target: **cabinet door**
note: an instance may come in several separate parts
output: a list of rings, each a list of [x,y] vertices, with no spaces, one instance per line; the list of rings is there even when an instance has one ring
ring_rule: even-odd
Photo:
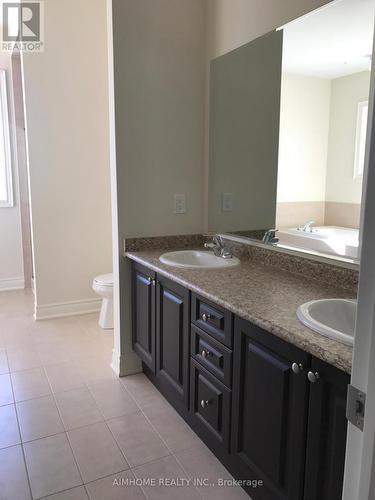
[[[154,272],[138,264],[133,264],[132,290],[133,296],[132,314],[133,326],[133,349],[140,357],[145,364],[155,373],[155,280],[156,276]]]
[[[341,500],[342,496],[343,480],[345,457],[347,425],[346,412],[347,387],[349,383],[349,375],[326,363],[317,359],[313,358],[311,371],[319,373],[319,378],[310,387],[310,398],[308,424],[307,453],[305,488],[305,500]]]
[[[253,500],[301,500],[303,493],[308,396],[308,385],[305,368],[311,363],[309,355],[246,321],[236,318],[235,323],[234,367],[232,421],[232,452],[236,465],[236,475],[243,479],[262,480],[264,486],[248,491]],[[294,373],[292,366],[293,362],[303,367],[299,373]]]
[[[156,373],[163,391],[167,398],[171,400],[183,410],[188,408],[188,390],[189,384],[188,377],[189,369],[188,365],[189,351],[189,328],[190,306],[190,293],[187,289],[168,279],[162,276],[158,275],[157,292],[157,316],[156,339],[157,344],[156,349],[157,354],[156,367]]]

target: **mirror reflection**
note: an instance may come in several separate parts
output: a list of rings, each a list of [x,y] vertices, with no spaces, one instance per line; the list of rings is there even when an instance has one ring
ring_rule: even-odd
[[[218,233],[230,233],[275,244],[277,239],[282,245],[355,259],[358,255],[362,186],[364,169],[375,0],[342,0],[333,3],[212,61],[211,65],[209,203],[209,230]],[[277,233],[266,230],[278,228]]]

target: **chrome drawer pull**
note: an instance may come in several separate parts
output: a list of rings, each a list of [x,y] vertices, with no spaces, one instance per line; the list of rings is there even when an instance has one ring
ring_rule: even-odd
[[[294,362],[291,367],[293,372],[296,374],[298,374],[302,372],[304,368],[302,364]]]
[[[202,349],[201,355],[204,359],[208,358],[211,354],[209,351],[203,350]]]
[[[211,315],[209,314],[203,313],[202,315],[202,319],[205,323],[206,322],[211,318]]]
[[[308,371],[307,377],[310,383],[316,383],[320,378],[320,374],[317,372]]]
[[[203,408],[205,408],[209,405],[209,401],[207,400],[203,400],[200,402],[200,406]]]

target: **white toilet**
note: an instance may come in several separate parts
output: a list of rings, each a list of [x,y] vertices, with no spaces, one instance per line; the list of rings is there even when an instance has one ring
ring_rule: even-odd
[[[93,281],[93,289],[98,295],[102,297],[102,303],[100,315],[99,322],[100,327],[104,329],[113,329],[113,273],[97,276]]]

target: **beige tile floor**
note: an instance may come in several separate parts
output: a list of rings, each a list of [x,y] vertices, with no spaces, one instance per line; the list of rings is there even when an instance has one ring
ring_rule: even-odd
[[[224,500],[249,499],[240,488],[221,488],[217,486],[217,478],[230,479],[230,475],[143,374],[118,379],[110,368],[113,339],[111,331],[104,331],[97,326],[97,314],[37,322],[32,319],[32,293],[22,292],[0,292],[0,500],[25,500],[45,498],[52,500],[70,500],[207,499]],[[185,486],[164,486],[160,481],[185,479]],[[194,478],[206,479],[212,486],[193,485]]]

